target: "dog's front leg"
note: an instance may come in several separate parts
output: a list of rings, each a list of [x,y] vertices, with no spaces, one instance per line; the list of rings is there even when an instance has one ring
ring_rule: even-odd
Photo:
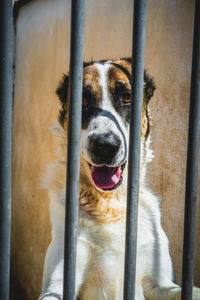
[[[143,278],[142,282],[143,292],[146,300],[181,300],[181,287],[174,283],[173,269],[171,257],[169,251],[169,243],[166,235],[161,226],[160,218],[154,218],[152,221],[152,226],[154,234],[154,241],[151,247],[153,255],[151,261],[152,261],[151,268],[151,273],[144,277]],[[187,300],[200,300],[200,289],[193,287],[193,298]]]
[[[157,239],[156,240],[156,252],[154,252],[154,261],[152,273],[152,278],[144,278],[142,283],[144,295],[146,300],[181,300],[181,287],[173,282],[174,281],[173,277],[173,271],[171,258],[169,253],[168,240],[162,228],[160,223],[157,223],[157,226],[154,226]],[[193,296],[191,300],[200,300],[200,289],[195,287],[193,289]]]
[[[172,283],[170,287],[170,285],[165,287],[156,287],[150,279],[145,279],[143,282],[143,286],[145,298],[147,300],[181,300],[181,287],[177,285]],[[195,287],[193,287],[193,296],[191,300],[200,300],[200,289]]]
[[[42,293],[40,296],[39,300],[48,300],[63,299],[63,254],[61,259],[54,268],[47,281],[45,282],[48,282],[47,286],[44,288]],[[83,241],[79,239],[78,238],[77,249],[77,256],[76,277],[76,282],[75,291],[76,297],[78,296],[79,292],[84,281],[85,275],[87,269],[89,252],[87,244]]]

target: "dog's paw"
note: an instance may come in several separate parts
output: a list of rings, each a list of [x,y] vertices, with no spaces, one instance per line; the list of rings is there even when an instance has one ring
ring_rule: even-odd
[[[181,300],[181,288],[176,288],[171,290],[170,289],[169,298],[168,297],[165,299]],[[200,288],[194,287],[193,286],[193,291],[192,300],[200,300]]]
[[[51,292],[48,292],[41,294],[38,300],[57,300],[55,299],[59,300],[62,300],[62,298],[59,294]]]
[[[54,297],[54,296],[45,296],[41,298],[38,299],[41,300],[54,300],[59,299]]]
[[[195,300],[200,300],[200,288],[194,287],[193,290],[193,295],[192,299]]]

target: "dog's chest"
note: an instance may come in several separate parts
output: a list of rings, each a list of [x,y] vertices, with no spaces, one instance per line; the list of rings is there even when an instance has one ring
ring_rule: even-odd
[[[123,221],[106,224],[80,218],[79,223],[80,226],[78,239],[79,243],[79,254],[81,251],[81,255],[83,258],[83,251],[88,252],[84,255],[89,258],[88,261],[84,278],[84,283],[81,294],[83,299],[94,299],[98,294],[98,299],[110,299],[103,296],[105,292],[114,296],[111,299],[118,299],[114,295],[119,294],[119,290],[122,290],[123,284],[124,257],[125,231],[125,225]]]
[[[79,235],[78,239],[86,243],[91,250],[92,253],[96,254],[97,252],[100,253],[112,254],[115,256],[124,255],[125,247],[125,239],[126,223],[125,216],[117,221],[108,222],[106,223],[100,222],[94,218],[90,218],[81,208],[79,219]],[[138,218],[138,236],[142,238],[137,239],[137,246],[138,250],[148,244],[149,239],[152,239],[152,222],[150,213],[145,209],[139,205]]]
[[[116,222],[111,222],[106,224],[100,223],[89,218],[88,219],[82,216],[79,220],[79,252],[83,258],[83,251],[87,252],[84,256],[89,258],[84,279],[84,283],[81,292],[82,299],[95,299],[98,294],[98,299],[122,299],[124,271],[125,234],[125,220],[121,220]],[[143,270],[146,266],[144,254],[150,234],[148,234],[149,226],[148,222],[143,218],[143,222],[140,222],[141,218],[141,211],[140,209],[139,216],[138,230],[141,234],[146,237],[141,240],[138,240],[138,257],[140,264],[137,266],[138,280],[137,284],[140,284],[141,274],[143,274]],[[112,298],[107,298],[103,296],[104,293],[112,295]],[[143,258],[140,258],[141,254]]]
[[[116,222],[105,223],[101,223],[95,220],[89,219],[91,218],[86,218],[81,216],[79,219],[79,235],[78,239],[83,241],[87,244],[90,249],[90,252],[96,254],[100,254],[104,255],[109,253],[115,255],[119,255],[124,252],[125,236],[125,220],[121,220]]]

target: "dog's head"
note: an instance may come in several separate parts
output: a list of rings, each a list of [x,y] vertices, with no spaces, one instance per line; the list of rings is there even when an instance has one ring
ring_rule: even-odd
[[[96,61],[88,63],[84,63],[83,78],[82,120],[81,155],[81,161],[84,166],[85,175],[89,180],[98,190],[109,191],[116,189],[120,186],[123,180],[123,173],[127,160],[130,113],[130,107],[131,101],[137,101],[137,99],[131,99],[131,60],[126,58],[124,59],[109,61]],[[142,129],[141,136],[144,143],[148,138],[150,133],[151,123],[148,106],[149,100],[153,95],[155,88],[154,82],[145,71],[144,76],[143,109],[142,116]],[[67,132],[68,114],[68,90],[69,76],[65,74],[56,92],[61,102],[62,108],[59,115],[59,122]]]

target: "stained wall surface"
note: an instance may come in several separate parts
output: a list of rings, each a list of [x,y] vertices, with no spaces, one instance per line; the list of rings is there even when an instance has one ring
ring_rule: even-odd
[[[44,259],[46,250],[51,239],[51,223],[49,217],[47,192],[40,188],[41,179],[45,171],[46,165],[50,163],[56,158],[54,154],[55,146],[54,138],[49,129],[57,118],[59,108],[59,104],[54,92],[63,72],[67,72],[69,60],[70,1],[60,0],[36,0],[24,5],[20,8],[16,22],[16,43],[13,140],[13,196],[12,219],[12,283],[13,299],[35,300],[40,293]],[[151,104],[151,109],[154,123],[152,147],[155,152],[155,158],[149,168],[148,175],[149,181],[156,193],[160,195],[162,199],[161,205],[163,226],[170,240],[170,247],[179,284],[181,276],[182,242],[183,228],[184,194],[188,114],[191,62],[193,22],[193,0],[147,0],[147,32],[145,65],[149,72],[155,79],[157,89]],[[104,0],[98,1],[86,0],[85,48],[85,60],[130,56],[131,52],[132,17],[132,0]],[[200,208],[198,196],[198,216],[196,240],[195,284],[200,286],[200,234],[199,230]]]

